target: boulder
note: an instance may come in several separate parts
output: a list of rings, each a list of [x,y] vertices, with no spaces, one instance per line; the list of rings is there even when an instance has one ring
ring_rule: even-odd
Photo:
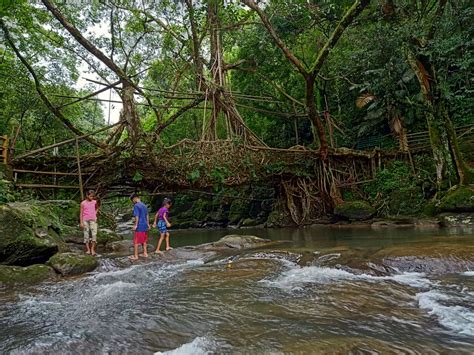
[[[76,275],[92,271],[98,266],[98,262],[96,258],[90,255],[85,254],[67,253],[58,253],[50,258],[47,263],[49,265],[55,270],[59,273],[64,276],[69,275]]]
[[[474,212],[474,188],[473,184],[468,186],[460,186],[455,189],[450,191],[441,199],[438,209],[442,212]]]
[[[438,216],[442,226],[447,227],[463,227],[474,228],[474,213],[442,213]]]
[[[69,226],[78,226],[79,222],[80,204],[75,201],[69,200],[49,200],[45,201],[34,201],[37,205],[52,212],[58,219],[61,224]]]
[[[259,221],[255,219],[250,218],[246,218],[241,222],[241,226],[244,227],[248,227],[257,226],[259,223]]]
[[[41,282],[50,279],[54,278],[56,275],[55,271],[50,267],[46,265],[31,265],[27,267],[0,265],[0,285],[10,286],[19,285],[29,285]]]
[[[49,207],[36,202],[26,202],[24,203],[11,203],[0,206],[0,263],[4,264],[24,266],[46,262],[49,258],[57,252],[64,241],[60,236],[63,225],[58,217]]]
[[[134,243],[130,240],[121,240],[119,241],[114,241],[106,244],[105,249],[106,251],[113,252],[129,252],[132,248]]]
[[[97,242],[98,246],[105,246],[110,243],[118,241],[121,241],[123,238],[113,231],[109,229],[99,229],[98,231],[97,238]]]
[[[220,247],[236,249],[248,249],[258,247],[269,243],[271,240],[249,235],[227,235],[220,239],[219,241],[212,243],[212,247]]]
[[[273,206],[272,210],[268,216],[265,226],[269,228],[275,228],[284,227],[295,226],[295,224],[291,217],[285,202],[279,199]]]
[[[334,210],[334,215],[353,221],[357,221],[366,220],[370,218],[375,215],[376,211],[368,202],[364,201],[349,201],[337,206]]]

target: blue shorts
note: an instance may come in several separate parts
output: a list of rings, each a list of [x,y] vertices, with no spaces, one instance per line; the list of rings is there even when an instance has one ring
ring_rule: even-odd
[[[159,220],[158,225],[157,223],[157,227],[160,233],[167,233],[168,231],[166,223],[164,220]]]

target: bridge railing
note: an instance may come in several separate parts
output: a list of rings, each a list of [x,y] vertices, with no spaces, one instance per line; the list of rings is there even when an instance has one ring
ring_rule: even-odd
[[[371,136],[360,139],[355,146],[356,149],[365,150],[377,148],[385,150],[399,149],[400,146],[399,139],[392,134],[386,134],[388,135]],[[413,151],[430,149],[430,139],[428,131],[422,131],[418,132],[410,133],[406,135],[408,149]],[[474,124],[466,125],[455,127],[455,130],[459,141],[474,141]]]

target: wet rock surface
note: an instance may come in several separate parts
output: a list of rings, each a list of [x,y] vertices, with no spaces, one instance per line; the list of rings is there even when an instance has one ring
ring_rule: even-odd
[[[53,256],[48,260],[47,264],[53,268],[57,272],[64,276],[75,275],[86,273],[94,270],[98,265],[97,258],[90,255],[85,254],[69,253],[58,253]]]
[[[50,266],[39,264],[24,267],[14,266],[0,265],[0,286],[15,286],[20,285],[25,286],[34,284],[42,282],[57,277],[55,272]]]

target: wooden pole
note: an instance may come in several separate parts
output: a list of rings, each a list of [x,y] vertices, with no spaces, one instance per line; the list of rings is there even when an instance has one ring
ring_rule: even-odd
[[[3,140],[2,153],[3,161],[6,165],[8,162],[8,153],[9,143],[8,136],[3,136]]]
[[[84,200],[84,194],[82,182],[82,177],[80,160],[79,145],[79,139],[76,137],[75,143],[76,147],[76,153],[78,169],[79,187],[81,196],[81,200]]]
[[[122,123],[118,122],[110,126],[107,126],[96,131],[80,136],[73,138],[45,147],[30,151],[19,156],[15,158],[15,160],[24,158],[44,151],[67,144],[72,143],[76,140],[80,140],[99,133],[110,129]]]

